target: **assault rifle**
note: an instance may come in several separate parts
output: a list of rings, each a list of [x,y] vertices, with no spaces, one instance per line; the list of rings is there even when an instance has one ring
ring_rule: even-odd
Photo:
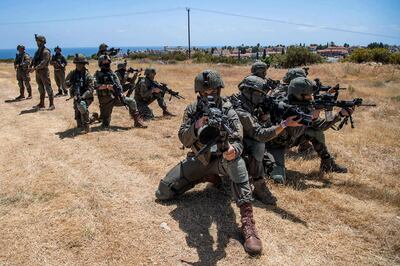
[[[288,117],[295,116],[297,121],[301,124],[307,126],[311,126],[312,122],[312,116],[307,108],[302,108],[299,106],[289,104],[283,101],[279,100],[274,97],[270,96],[266,96],[265,99],[261,105],[261,109],[262,113],[266,114],[270,114],[272,124],[276,124],[288,118]]]
[[[335,94],[326,93],[318,96],[312,101],[306,102],[291,102],[291,104],[302,106],[311,106],[317,109],[322,109],[326,111],[332,111],[334,107],[342,108],[348,111],[349,116],[342,119],[340,123],[337,127],[331,127],[336,130],[340,130],[344,125],[348,123],[348,120],[350,120],[351,128],[354,128],[354,124],[353,119],[351,114],[353,109],[360,106],[373,107],[377,105],[372,103],[364,104],[362,98],[355,98],[352,100],[337,100],[337,95]]]
[[[168,85],[164,83],[160,83],[153,81],[152,82],[152,87],[160,89],[162,94],[164,95],[166,93],[170,94],[169,102],[170,101],[172,100],[172,97],[174,97],[178,99],[186,99],[182,96],[178,94],[180,93],[176,91],[174,91],[167,86]]]
[[[213,146],[219,143],[222,143],[221,150],[223,153],[229,149],[229,145],[228,138],[234,133],[230,126],[227,117],[217,105],[212,96],[208,96],[206,100],[199,96],[197,99],[196,115],[193,121],[194,122],[203,117],[208,117],[207,124],[200,129],[198,135],[199,140],[204,146],[197,152],[193,158],[193,160],[196,159],[207,151]]]
[[[339,84],[337,84],[334,86],[330,86],[322,85],[322,84],[319,78],[314,79],[314,80],[316,84],[314,88],[314,95],[316,95],[320,94],[320,92],[336,93],[337,92],[340,90],[346,90],[346,88],[341,88]]]
[[[84,85],[84,81],[83,77],[81,77],[73,83],[73,97],[71,94],[71,97],[65,100],[68,101],[74,99],[78,102],[80,102],[82,100],[81,95],[81,89]]]

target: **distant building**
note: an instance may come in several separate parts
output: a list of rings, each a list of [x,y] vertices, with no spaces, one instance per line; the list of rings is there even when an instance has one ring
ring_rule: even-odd
[[[349,53],[349,52],[348,48],[339,46],[334,46],[336,47],[329,47],[325,49],[315,51],[322,56],[327,57],[346,57]]]

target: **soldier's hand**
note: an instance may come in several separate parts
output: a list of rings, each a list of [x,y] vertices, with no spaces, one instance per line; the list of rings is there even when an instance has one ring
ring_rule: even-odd
[[[319,118],[320,116],[320,114],[321,110],[319,109],[317,109],[313,111],[312,114],[312,120],[315,120]]]
[[[35,68],[32,68],[28,71],[31,73],[35,71]]]
[[[208,120],[208,117],[204,116],[205,117],[202,117],[196,121],[195,126],[196,129],[198,129],[202,127],[206,124],[207,124]]]
[[[154,88],[152,91],[154,92],[152,93],[159,93],[162,91],[158,88]]]
[[[289,117],[285,120],[288,127],[296,127],[303,126],[303,125],[299,123],[300,122],[296,120],[297,116],[292,116],[290,117]]]
[[[236,157],[236,151],[234,147],[230,144],[229,145],[229,149],[223,153],[223,157],[228,161],[234,160]]]

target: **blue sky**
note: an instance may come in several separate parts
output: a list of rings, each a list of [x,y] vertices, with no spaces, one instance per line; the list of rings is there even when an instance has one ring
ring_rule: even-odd
[[[298,1],[287,0],[279,1],[264,1],[260,0],[244,1],[218,1],[204,0],[200,1],[170,0],[135,1],[121,0],[106,1],[100,0],[72,0],[68,1],[40,0],[24,1],[0,0],[0,33],[2,37],[0,48],[14,48],[19,42],[29,47],[35,47],[34,33],[46,35],[50,47],[58,45],[62,47],[92,47],[104,41],[111,46],[144,46],[187,45],[187,27],[186,6],[300,23],[340,28],[357,31],[376,33],[398,37],[397,39],[331,31],[321,29],[227,16],[191,10],[192,45],[228,45],[253,44],[269,45],[273,44],[322,43],[333,41],[339,44],[347,43],[364,45],[374,41],[400,45],[400,1],[390,0],[374,1],[370,0]],[[41,23],[9,24],[15,22],[25,22],[82,17],[97,16],[100,19]],[[118,17],[101,18],[102,16],[134,12],[178,8],[182,9],[165,12]]]

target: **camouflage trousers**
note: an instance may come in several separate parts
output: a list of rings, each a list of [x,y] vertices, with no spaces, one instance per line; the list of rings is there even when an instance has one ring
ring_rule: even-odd
[[[20,95],[24,96],[25,94],[25,88],[27,92],[29,96],[30,95],[32,94],[32,91],[30,83],[30,75],[28,70],[24,70],[18,69],[16,73],[16,78],[18,82],[18,85],[20,89]]]
[[[246,162],[249,175],[251,178],[256,179],[262,178],[266,175],[265,168],[264,163],[263,165],[265,149],[265,144],[264,142],[260,142],[253,139],[248,138],[244,138],[243,140],[244,148],[243,154]]]
[[[54,76],[56,84],[58,88],[58,92],[66,94],[67,92],[65,81],[65,69],[54,69]]]
[[[313,146],[314,150],[317,152],[318,156],[322,159],[328,159],[332,157],[328,150],[328,149],[325,143],[325,136],[324,131],[323,131],[319,129],[310,127],[306,129],[305,134],[301,137],[300,137],[298,141],[298,145],[299,145],[307,141],[310,141]]]
[[[38,89],[40,96],[41,101],[45,102],[44,101],[46,91],[50,101],[52,101],[53,97],[53,91],[51,85],[50,75],[48,67],[44,69],[36,70],[36,76],[35,74],[37,85],[38,83]]]
[[[266,151],[264,157],[264,166],[267,167],[267,164],[272,164],[272,168],[269,175],[270,175],[272,179],[278,182],[284,183],[286,179],[285,156],[286,150],[291,147],[298,145],[300,141],[304,136],[307,129],[304,127],[287,127],[285,131],[287,138],[283,141],[279,141],[279,136],[271,141],[266,143]]]
[[[113,95],[98,95],[98,97],[100,108],[100,116],[102,120],[102,125],[108,127],[110,124],[111,120],[111,116],[114,106],[124,106],[124,104],[125,103],[128,107],[130,115],[133,116],[134,113],[138,110],[136,102],[133,98],[127,97],[123,98],[124,103],[122,103]]]
[[[141,117],[145,120],[155,119],[153,118],[155,117],[153,112],[149,106],[153,101],[157,100],[157,102],[159,106],[162,110],[166,110],[167,108],[167,106],[163,97],[159,95],[159,96],[152,98],[151,100],[147,102],[140,100],[136,99],[138,110]]]
[[[75,120],[77,121],[77,125],[78,127],[82,127],[85,124],[89,124],[89,111],[88,109],[90,105],[93,101],[93,99],[84,99],[86,100],[82,100],[79,102],[75,100],[74,101]]]
[[[230,178],[233,197],[237,205],[240,206],[245,203],[251,202],[253,198],[245,163],[243,159],[239,157],[231,161],[227,161],[221,157],[215,157],[206,165],[194,158],[189,154],[186,159],[182,161],[170,170],[160,182],[155,196],[160,200],[167,200],[172,199],[180,195],[194,187],[196,184],[201,183],[204,178],[216,175]]]

